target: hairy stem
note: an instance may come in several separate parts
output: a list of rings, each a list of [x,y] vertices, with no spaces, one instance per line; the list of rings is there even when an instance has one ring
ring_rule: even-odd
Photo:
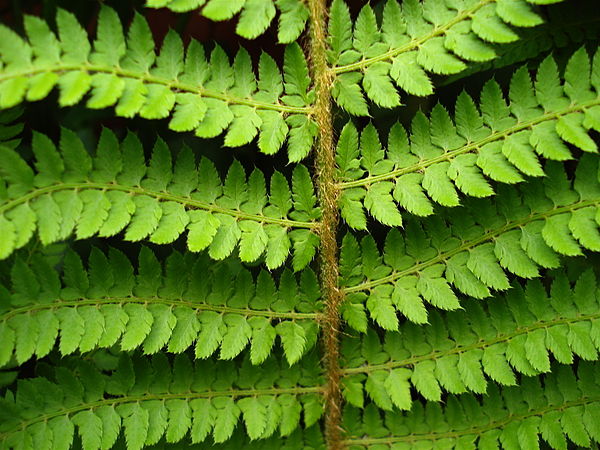
[[[322,220],[320,229],[321,245],[320,271],[323,296],[326,306],[324,321],[322,325],[327,379],[327,385],[325,393],[325,435],[328,448],[334,450],[343,448],[341,433],[341,391],[340,382],[341,372],[339,364],[339,331],[340,325],[339,308],[343,295],[339,287],[338,247],[336,235],[339,220],[338,207],[338,198],[339,190],[336,185],[335,170],[335,150],[333,142],[333,126],[331,112],[331,88],[333,80],[333,74],[326,62],[326,33],[325,29],[327,13],[326,0],[309,0],[308,4],[310,12],[310,45],[309,54],[315,83],[316,99],[314,113],[319,129],[316,152],[316,179],[320,204],[322,209]]]

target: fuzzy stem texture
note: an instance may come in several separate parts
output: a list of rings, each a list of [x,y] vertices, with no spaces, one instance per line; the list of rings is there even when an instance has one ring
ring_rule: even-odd
[[[320,264],[321,286],[326,305],[325,315],[322,326],[327,378],[325,397],[325,435],[328,449],[336,450],[344,448],[341,430],[341,404],[342,400],[340,383],[341,373],[339,362],[339,337],[340,323],[339,308],[344,294],[339,288],[338,246],[336,233],[339,221],[338,202],[339,190],[337,186],[335,174],[335,151],[333,139],[333,127],[331,109],[331,90],[333,79],[333,73],[328,66],[326,58],[326,29],[327,15],[326,0],[309,0],[308,4],[310,12],[310,42],[309,57],[315,82],[316,98],[314,113],[319,129],[316,151],[316,180],[322,213],[320,232],[321,245]]]

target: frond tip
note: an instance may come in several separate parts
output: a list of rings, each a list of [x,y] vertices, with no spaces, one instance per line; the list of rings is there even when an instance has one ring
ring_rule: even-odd
[[[156,244],[170,244],[187,231],[188,248],[196,252],[207,248],[213,259],[222,259],[230,255],[239,243],[239,256],[242,261],[252,262],[265,255],[267,267],[276,268],[284,263],[292,247],[294,251],[294,268],[299,270],[307,265],[315,254],[318,238],[313,232],[319,213],[309,173],[305,166],[297,166],[293,175],[292,190],[283,175],[276,171],[271,180],[271,192],[267,194],[265,176],[257,169],[248,178],[243,167],[237,161],[231,166],[223,183],[211,161],[203,157],[197,169],[194,153],[188,148],[182,148],[173,166],[170,150],[162,140],[156,141],[151,160],[146,163],[140,141],[131,133],[121,142],[106,128],[101,135],[95,155],[90,156],[77,136],[68,130],[62,131],[59,151],[45,135],[35,134],[32,145],[36,158],[35,171],[12,149],[0,146],[0,176],[8,188],[0,194],[0,228],[4,237],[0,245],[0,258],[5,258],[29,241],[36,229],[43,245],[62,240],[74,234],[78,240],[97,235],[102,237],[113,236],[125,230],[124,239],[130,241],[147,239]]]

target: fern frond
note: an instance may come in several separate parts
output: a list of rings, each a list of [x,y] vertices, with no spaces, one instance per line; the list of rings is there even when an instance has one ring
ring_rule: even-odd
[[[366,229],[367,221],[365,210],[378,221],[388,226],[401,226],[403,221],[397,207],[419,216],[428,216],[434,212],[433,202],[446,206],[457,206],[460,202],[457,190],[469,196],[486,197],[494,193],[486,178],[497,182],[513,184],[523,181],[526,176],[537,177],[545,176],[539,158],[562,161],[574,158],[567,144],[588,152],[597,152],[597,144],[588,133],[600,130],[600,86],[597,75],[600,71],[600,50],[591,63],[583,47],[571,56],[561,84],[556,63],[551,57],[546,58],[538,69],[534,88],[526,68],[522,68],[515,73],[510,84],[510,103],[506,104],[499,86],[494,80],[487,83],[481,94],[480,113],[472,98],[465,91],[457,98],[454,122],[443,106],[436,104],[429,118],[419,112],[413,120],[410,139],[401,124],[395,124],[389,133],[387,153],[383,149],[376,129],[370,124],[359,134],[352,123],[347,124],[341,134],[337,150],[338,175],[342,192],[340,203],[342,216],[353,229]]]
[[[281,447],[283,438],[279,436],[272,436],[268,438],[262,439],[251,440],[240,425],[234,431],[230,439],[222,443],[215,443],[211,436],[205,443],[192,444],[189,440],[183,440],[177,443],[168,443],[164,437],[158,444],[151,446],[145,446],[149,450],[203,450],[209,447],[212,450],[237,450],[241,449],[256,450],[268,450]],[[298,427],[290,434],[285,436],[285,442],[284,446],[285,450],[317,450],[325,448],[324,438],[319,426],[317,424],[305,429],[302,427]],[[127,450],[127,445],[125,440],[122,435],[112,448],[115,450]]]
[[[542,377],[522,378],[520,387],[507,387],[499,389],[493,384],[482,399],[467,394],[459,396],[449,395],[443,408],[438,402],[415,402],[410,413],[385,412],[385,421],[373,403],[368,406],[363,411],[349,406],[344,413],[345,429],[350,431],[345,444],[357,449],[368,448],[426,448],[440,446],[447,448],[492,448],[521,449],[539,448],[540,437],[554,449],[566,449],[569,441],[579,446],[588,447],[594,442],[600,442],[600,387],[599,383],[600,364],[581,362],[575,374],[570,367],[556,366],[551,373]]]
[[[400,105],[400,97],[395,86],[412,95],[425,96],[433,93],[433,86],[427,72],[446,75],[459,73],[467,68],[467,63],[493,60],[497,54],[491,44],[505,44],[517,41],[520,36],[515,32],[515,27],[533,27],[544,22],[534,8],[535,0],[494,1],[490,0],[477,0],[449,3],[443,0],[435,0],[420,2],[416,0],[404,1],[401,7],[397,0],[388,0],[383,11],[383,20],[380,28],[370,4],[365,5],[357,17],[353,30],[349,10],[343,0],[335,0],[331,7],[329,60],[337,77],[333,92],[337,104],[353,115],[368,115],[368,108],[363,93],[380,107],[389,108]]]
[[[186,146],[181,150],[173,167],[170,151],[161,139],[156,142],[151,160],[146,164],[141,142],[131,133],[121,142],[106,128],[101,135],[95,155],[90,156],[76,134],[63,129],[59,151],[45,135],[34,134],[32,145],[35,156],[36,172],[12,149],[0,146],[0,176],[7,186],[6,192],[0,200],[0,226],[4,238],[0,247],[0,258],[5,258],[28,242],[36,229],[44,246],[74,235],[78,240],[94,236],[113,236],[125,229],[124,239],[130,241],[148,240],[158,244],[171,243],[187,230],[188,249],[196,252],[207,248],[212,258],[221,259],[228,257],[239,243],[239,256],[242,261],[255,261],[264,254],[268,268],[276,268],[284,263],[292,245],[294,249],[294,266],[298,271],[311,260],[319,240],[312,231],[319,214],[308,169],[299,165],[294,171],[291,190],[285,177],[276,171],[270,181],[271,193],[267,194],[265,176],[257,169],[248,178],[242,165],[234,161],[223,183],[211,161],[203,157],[197,169],[194,153]]]
[[[529,377],[549,372],[551,368],[550,352],[560,364],[573,364],[575,356],[587,361],[597,360],[600,347],[600,299],[597,295],[598,285],[592,270],[581,275],[572,289],[564,273],[555,274],[549,296],[540,281],[529,281],[524,290],[516,282],[507,294],[484,304],[473,300],[462,303],[463,310],[442,315],[435,312],[429,314],[429,326],[423,328],[408,322],[401,325],[398,332],[387,332],[383,346],[375,331],[371,330],[361,339],[349,336],[343,344],[345,363],[344,393],[346,400],[354,406],[363,407],[364,391],[379,408],[390,410],[394,407],[410,411],[412,403],[411,386],[428,401],[441,401],[442,390],[457,395],[469,391],[479,394],[485,393],[490,385],[487,378],[501,385],[517,385],[515,371]]]
[[[173,32],[167,33],[158,57],[154,52],[155,44],[145,19],[136,14],[125,39],[117,13],[104,6],[100,14],[97,34],[92,49],[85,31],[71,14],[62,10],[56,15],[60,41],[40,18],[26,16],[25,25],[28,42],[4,26],[0,26],[0,108],[8,108],[25,101],[35,101],[46,97],[57,84],[60,90],[59,105],[66,106],[77,104],[89,92],[86,107],[97,109],[115,106],[115,114],[124,117],[140,116],[147,119],[160,119],[170,117],[169,127],[176,131],[193,131],[200,137],[216,137],[225,131],[225,146],[235,147],[247,144],[259,135],[258,145],[263,154],[277,153],[287,137],[289,160],[298,161],[308,155],[317,127],[307,116],[313,99],[312,92],[308,92],[308,75],[303,53],[296,43],[286,48],[284,78],[273,59],[264,53],[260,58],[258,81],[254,73],[251,57],[244,49],[239,51],[232,66],[222,47],[215,46],[207,63],[202,45],[193,40],[185,52],[180,36]]]
[[[484,298],[490,295],[490,290],[504,290],[510,287],[505,271],[523,278],[539,277],[539,267],[556,268],[560,266],[559,255],[575,256],[582,254],[582,249],[600,251],[600,234],[596,219],[600,202],[600,183],[598,179],[598,159],[588,154],[580,159],[573,185],[568,179],[561,164],[549,161],[546,168],[547,179],[529,182],[520,195],[512,188],[496,198],[473,200],[464,208],[448,210],[447,216],[441,213],[430,219],[412,219],[406,223],[404,236],[397,230],[389,231],[382,256],[371,236],[362,238],[360,245],[353,235],[347,233],[342,244],[341,265],[342,284],[347,295],[346,304],[342,307],[343,315],[352,327],[360,331],[366,331],[365,303],[371,317],[385,330],[398,330],[398,321],[395,312],[400,312],[414,323],[427,323],[427,312],[424,301],[437,308],[454,311],[460,307],[455,290],[476,298]]]
[[[41,378],[21,380],[15,393],[9,391],[0,401],[0,440],[4,448],[12,448],[17,444],[24,448],[40,448],[36,443],[52,444],[52,449],[68,449],[72,444],[76,428],[85,449],[112,447],[120,433],[124,434],[128,450],[134,450],[155,444],[165,436],[167,442],[178,442],[189,436],[192,443],[204,442],[210,434],[214,443],[222,443],[229,439],[239,422],[243,422],[248,436],[253,440],[277,435],[288,436],[297,428],[302,416],[307,427],[313,424],[322,415],[321,400],[321,375],[315,363],[304,367],[285,368],[272,358],[265,363],[265,372],[258,371],[246,360],[240,363],[230,362],[198,361],[194,364],[187,356],[177,355],[171,365],[166,357],[160,354],[150,359],[122,354],[117,370],[106,376],[86,361],[73,362],[74,370],[61,367],[55,369],[52,380]]]
[[[19,365],[35,355],[40,358],[48,354],[60,338],[60,354],[67,355],[79,351],[83,353],[99,348],[109,348],[118,343],[124,352],[142,348],[145,354],[154,354],[164,349],[178,354],[193,346],[197,358],[208,358],[218,350],[220,359],[232,359],[250,345],[250,362],[260,364],[270,355],[278,335],[288,363],[294,364],[316,343],[318,331],[317,319],[320,306],[320,291],[315,274],[308,268],[297,278],[288,270],[283,271],[277,286],[269,273],[262,270],[255,280],[250,272],[232,261],[217,265],[206,257],[174,252],[163,266],[149,249],[142,248],[136,272],[127,257],[113,248],[106,255],[96,248],[91,251],[87,271],[77,253],[67,252],[62,274],[54,270],[43,257],[35,257],[27,264],[19,257],[12,263],[10,288],[0,286],[3,301],[0,307],[0,368],[14,358]]]
[[[273,21],[277,11],[279,11],[278,26],[278,43],[290,43],[296,41],[305,28],[309,13],[306,4],[303,0],[185,0],[146,0],[146,6],[156,8],[165,7],[177,12],[183,12],[201,9],[201,14],[210,20],[219,21],[229,20],[239,13],[239,19],[236,26],[236,33],[247,39],[253,39],[264,33]]]
[[[600,14],[593,0],[582,0],[577,3],[577,8],[573,8],[569,3],[561,3],[548,7],[545,12],[547,18],[544,24],[537,27],[518,30],[519,40],[513,43],[494,47],[498,57],[490,61],[470,64],[465,71],[447,77],[436,85],[439,86],[447,85],[469,76],[483,71],[501,68],[526,61],[534,61],[546,53],[567,47],[572,48],[590,43],[596,42],[600,36]]]

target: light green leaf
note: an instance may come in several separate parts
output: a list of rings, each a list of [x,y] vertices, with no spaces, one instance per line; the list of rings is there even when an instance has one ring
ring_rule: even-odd
[[[181,353],[188,349],[197,338],[200,327],[197,316],[197,311],[187,306],[177,306],[173,311],[176,318],[176,324],[172,332],[168,345],[168,351],[174,353]]]
[[[144,446],[149,430],[149,414],[147,410],[141,407],[140,403],[130,403],[117,406],[117,411],[123,420],[124,433],[128,449],[133,450],[141,450]]]
[[[255,316],[248,319],[248,323],[252,329],[250,356],[251,362],[254,364],[262,364],[270,353],[276,337],[276,331],[271,325],[269,320],[263,317],[259,317]]]
[[[190,406],[192,409],[192,413],[193,421],[191,429],[191,441],[194,443],[203,442],[212,430],[216,417],[216,411],[214,407],[211,403],[211,400],[207,398],[201,398],[197,399],[190,400]]]
[[[166,432],[166,441],[170,443],[178,442],[184,438],[191,426],[192,422],[192,412],[188,401],[183,399],[172,399],[166,401],[166,407],[169,413],[169,417],[168,426]]]
[[[574,238],[573,238],[569,229],[569,223],[572,217],[567,213],[562,214],[554,215],[547,218],[544,226],[542,230],[542,235],[545,241],[551,248],[559,253],[571,256],[581,255],[581,250]]]
[[[492,179],[500,182],[512,184],[522,182],[523,178],[521,175],[507,159],[503,154],[502,150],[503,146],[501,142],[496,141],[486,144],[480,149],[476,164],[482,169],[483,173]]]
[[[587,133],[583,125],[584,119],[584,115],[581,113],[572,113],[560,117],[556,124],[556,131],[561,138],[581,149],[588,152],[597,152],[598,150],[597,144],[594,141]]]
[[[82,445],[85,450],[101,448],[102,438],[102,422],[100,418],[94,414],[95,413],[90,410],[79,412],[73,416],[72,421],[78,427],[78,431],[82,441]]]
[[[220,359],[232,359],[240,353],[245,348],[249,341],[252,334],[252,329],[245,317],[235,314],[227,314],[224,318],[224,322],[227,326],[227,330],[223,337],[221,346]]]
[[[452,159],[448,172],[448,176],[453,179],[457,187],[463,192],[468,195],[476,197],[485,197],[493,195],[494,191],[485,179],[476,164],[477,156],[473,154],[464,154]]]
[[[216,234],[221,222],[209,212],[200,210],[194,210],[187,212],[190,218],[190,222],[188,225],[188,247],[190,251],[197,252],[202,250],[208,247]]]
[[[382,370],[378,370],[369,374],[369,375],[365,384],[365,390],[369,396],[378,407],[389,412],[393,409],[393,404],[389,394],[384,383],[387,381],[388,373]]]
[[[81,26],[74,15],[60,8],[57,11],[56,20],[63,53],[63,60],[67,63],[73,63],[78,64],[86,62],[91,48],[86,32]]]
[[[235,404],[233,399],[229,397],[217,397],[212,401],[216,410],[213,433],[213,438],[216,443],[221,443],[229,439],[237,423],[240,413],[239,407]]]
[[[328,26],[329,45],[331,49],[329,59],[332,64],[338,63],[341,53],[351,48],[352,44],[352,22],[348,7],[343,0],[334,0],[331,5],[329,13],[330,15]]]
[[[121,340],[121,347],[123,351],[133,350],[142,344],[150,332],[153,324],[154,318],[150,311],[143,305],[139,304],[126,304],[123,308],[125,312],[129,317],[126,328]]]
[[[226,328],[221,315],[213,311],[203,311],[200,316],[201,330],[196,343],[195,352],[197,358],[207,358],[214,353],[222,341]]]
[[[300,0],[276,0],[277,8],[279,9],[280,13],[278,28],[278,39],[279,43],[290,43],[296,41],[299,36],[305,28],[306,22],[309,16],[308,7]]]
[[[398,320],[391,298],[391,286],[387,285],[382,286],[378,286],[372,290],[367,300],[366,306],[370,313],[370,316],[383,328],[387,330],[398,330]]]
[[[417,52],[407,52],[399,55],[393,59],[392,67],[390,71],[390,75],[396,82],[401,89],[412,95],[423,96],[427,96],[433,94],[433,86],[429,78],[426,73],[417,62]]]
[[[248,435],[252,441],[253,440],[260,438],[266,428],[267,422],[266,408],[257,397],[245,397],[247,398],[240,399],[237,404],[241,410]]]
[[[94,44],[94,52],[92,56],[92,62],[98,64],[110,66],[118,66],[120,60],[124,55],[126,51],[125,41],[120,20],[117,14],[113,9],[103,6],[100,11],[98,18],[98,27]]]
[[[423,178],[422,185],[432,199],[444,206],[458,206],[459,202],[457,193],[448,176],[449,164],[448,162],[442,162],[430,166],[425,170]]]
[[[451,310],[458,309],[460,306],[456,296],[442,275],[444,268],[442,265],[435,265],[425,269],[419,273],[419,277],[417,283],[417,288],[422,297],[434,306],[446,310]]]
[[[258,114],[261,120],[260,132],[258,144],[261,151],[266,154],[275,154],[282,146],[288,133],[289,129],[281,113],[274,111],[264,111],[260,110]]]
[[[392,294],[392,300],[397,309],[408,318],[411,322],[423,324],[428,322],[428,313],[416,288],[417,279],[411,275],[406,277],[403,277],[396,282]]]
[[[285,321],[278,324],[275,328],[278,335],[280,336],[286,358],[289,364],[292,365],[298,361],[304,352],[306,344],[306,335],[303,327],[292,321]]]
[[[364,206],[371,214],[375,219],[384,224],[390,226],[402,226],[402,218],[394,201],[390,192],[394,187],[393,183],[384,181],[371,185],[366,192],[364,200]]]
[[[392,108],[400,105],[400,98],[388,75],[391,67],[389,63],[379,62],[369,66],[366,70],[362,81],[365,91],[370,99],[371,99],[379,106],[386,108]]]
[[[286,46],[284,58],[284,70],[285,90],[288,95],[298,95],[303,99],[305,104],[309,104],[307,91],[310,84],[310,79],[308,73],[308,67],[301,48],[296,42]]]
[[[484,244],[473,248],[470,252],[467,266],[479,280],[481,280],[485,285],[497,290],[505,290],[510,287],[506,276],[499,264],[494,253],[493,244]]]
[[[259,36],[267,29],[274,17],[276,12],[274,5],[271,1],[257,0],[247,0],[245,3],[236,28],[236,33],[247,39],[253,39]]]
[[[144,354],[153,354],[158,352],[166,345],[170,338],[173,329],[177,322],[177,318],[173,313],[169,306],[162,304],[154,304],[147,307],[153,317],[152,327],[149,333],[146,337],[143,343]]]
[[[460,353],[457,367],[463,381],[468,389],[476,393],[485,393],[487,384],[481,368],[481,357],[482,351],[478,349],[473,349],[473,350]]]
[[[502,22],[496,14],[496,5],[488,4],[475,13],[472,20],[472,29],[477,35],[488,42],[499,43],[508,43],[513,42],[519,39],[519,37],[509,26]]]
[[[226,20],[231,18],[240,11],[244,4],[245,0],[210,0],[202,11],[203,15],[211,20],[218,21]]]
[[[60,342],[59,349],[62,355],[66,355],[75,352],[78,348],[85,330],[85,325],[83,319],[79,314],[75,308],[64,308],[57,311],[60,322]]]
[[[536,177],[544,176],[544,172],[530,144],[530,132],[526,131],[523,131],[518,133],[510,135],[504,142],[502,149],[502,153],[511,163],[525,174]]]
[[[423,397],[427,399],[427,400],[439,402],[441,399],[441,390],[434,374],[435,364],[433,361],[426,360],[415,364],[411,378],[411,382]]]
[[[350,73],[345,73],[338,75],[332,90],[332,94],[338,105],[351,114],[359,116],[369,116],[368,106],[361,89],[359,83],[363,79],[362,75],[354,72]]]
[[[516,385],[516,379],[514,373],[509,365],[505,355],[505,346],[502,342],[494,345],[489,346],[484,349],[481,362],[485,373],[491,377],[495,381],[504,385],[511,386]]]

